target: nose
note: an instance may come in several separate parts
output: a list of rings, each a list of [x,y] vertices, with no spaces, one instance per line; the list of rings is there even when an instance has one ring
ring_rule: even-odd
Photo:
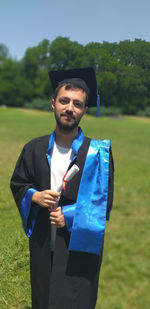
[[[73,113],[73,102],[71,101],[67,104],[66,109],[66,111]]]

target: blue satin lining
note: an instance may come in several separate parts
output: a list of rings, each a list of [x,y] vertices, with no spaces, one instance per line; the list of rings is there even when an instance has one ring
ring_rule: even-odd
[[[78,133],[73,142],[71,146],[72,150],[74,154],[73,159],[72,157],[72,161],[76,158],[78,151],[82,144],[84,140],[84,135],[81,129],[80,127]],[[55,138],[55,132],[54,130],[50,137],[49,141],[49,145],[46,155],[48,160],[49,166],[50,168],[51,164],[51,151],[54,144]]]
[[[21,207],[21,213],[23,224],[24,229],[27,236],[30,237],[31,233],[32,234],[36,220],[38,213],[39,206],[37,205],[31,206],[32,202],[32,197],[34,193],[36,190],[32,188],[29,188],[24,196],[22,200]],[[30,216],[30,223],[29,220],[29,214]]]
[[[68,230],[71,231],[71,236],[69,246],[69,250],[76,251],[80,251],[92,253],[99,254],[101,245],[103,241],[105,228],[107,206],[108,190],[109,168],[109,157],[110,141],[108,140],[101,141],[97,140],[91,140],[89,150],[86,159],[79,188],[77,200],[75,204],[61,207],[63,212]]]

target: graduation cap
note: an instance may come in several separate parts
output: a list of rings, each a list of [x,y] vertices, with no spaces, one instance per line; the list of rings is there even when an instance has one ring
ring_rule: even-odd
[[[91,66],[87,68],[71,69],[67,70],[51,71],[50,70],[49,75],[52,85],[53,89],[55,90],[59,84],[61,82],[66,79],[78,78],[83,79],[90,91],[89,97],[87,103],[88,107],[96,107],[97,105],[97,116],[99,116],[100,98],[99,96],[97,84],[96,77],[94,70]]]

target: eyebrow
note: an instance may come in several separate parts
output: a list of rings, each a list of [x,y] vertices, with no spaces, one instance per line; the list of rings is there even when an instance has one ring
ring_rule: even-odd
[[[61,96],[60,95],[59,100],[61,99],[70,100],[70,98],[65,96]],[[79,103],[84,104],[84,102],[77,99],[73,99],[74,102],[78,102]]]
[[[68,100],[70,98],[65,96],[60,96],[59,99],[64,99]]]

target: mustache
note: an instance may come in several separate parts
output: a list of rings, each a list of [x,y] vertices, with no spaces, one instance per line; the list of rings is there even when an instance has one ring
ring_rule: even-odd
[[[61,113],[60,117],[61,116],[69,116],[73,119],[76,119],[72,112],[68,112],[64,113]]]

